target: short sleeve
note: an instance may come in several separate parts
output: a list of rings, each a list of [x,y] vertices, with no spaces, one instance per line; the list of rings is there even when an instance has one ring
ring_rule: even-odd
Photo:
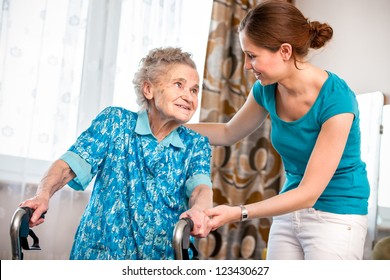
[[[91,179],[95,176],[100,166],[106,157],[111,143],[115,143],[115,136],[119,133],[122,116],[123,111],[119,108],[115,107],[108,107],[101,112],[92,122],[89,128],[84,131],[77,139],[75,143],[70,147],[68,151],[74,153],[79,157],[77,161],[73,161],[74,164],[83,160],[89,165]],[[69,161],[69,155],[67,159]]]
[[[190,179],[189,178],[186,182],[186,193],[187,197],[190,197],[193,191],[197,186],[202,185],[206,185],[212,188],[212,184],[210,178],[210,176],[203,174],[193,175]]]
[[[268,111],[268,112],[273,113],[275,110],[275,94],[276,84],[266,85],[268,86],[262,86],[260,82],[256,81],[253,86],[252,89],[252,93],[254,98],[257,103]]]
[[[252,89],[252,93],[256,102],[260,105],[264,107],[264,103],[263,100],[264,94],[262,94],[262,87],[258,81],[256,81],[253,86]]]
[[[339,114],[348,113],[352,113],[356,118],[358,115],[358,106],[355,94],[347,86],[340,83],[340,84],[336,86],[330,91],[325,94],[323,98],[323,104],[320,116],[320,123],[322,124],[332,117]]]
[[[60,157],[61,160],[65,161],[76,175],[76,177],[68,183],[69,186],[75,190],[85,190],[88,186],[92,179],[91,168],[90,164],[89,164],[83,159],[78,155],[68,150],[65,154]]]
[[[208,140],[206,137],[200,136],[195,142],[193,146],[193,152],[191,160],[189,166],[188,170],[186,184],[185,182],[187,196],[190,197],[192,192],[198,185],[203,184],[207,185],[211,187],[212,185],[210,177],[210,168],[211,152],[211,148]]]

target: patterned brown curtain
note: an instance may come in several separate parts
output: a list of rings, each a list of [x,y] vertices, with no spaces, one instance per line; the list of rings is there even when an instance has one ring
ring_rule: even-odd
[[[200,118],[201,122],[227,122],[238,110],[243,104],[255,80],[253,74],[243,69],[244,57],[239,42],[237,30],[239,22],[250,9],[263,0],[214,0],[208,45],[204,77],[204,85]],[[212,174],[214,193],[214,205],[226,204],[233,205],[245,204],[259,201],[277,194],[282,180],[281,176],[282,164],[279,156],[272,147],[269,140],[270,132],[270,122],[268,119],[262,127],[240,142],[230,147],[213,147]],[[199,240],[200,259],[262,259],[262,251],[266,248],[271,219],[267,218],[261,218],[239,223],[228,224],[211,233],[207,238]]]

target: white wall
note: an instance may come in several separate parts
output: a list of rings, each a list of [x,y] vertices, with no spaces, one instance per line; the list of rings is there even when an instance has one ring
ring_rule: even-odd
[[[336,73],[345,80],[357,94],[367,92],[380,91],[384,93],[386,97],[385,103],[390,103],[390,14],[390,0],[295,0],[294,3],[310,21],[316,20],[329,23],[334,30],[334,36],[325,49],[315,53],[311,61],[318,66]]]

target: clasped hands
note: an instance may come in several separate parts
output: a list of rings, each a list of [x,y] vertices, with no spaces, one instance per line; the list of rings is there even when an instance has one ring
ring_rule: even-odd
[[[179,218],[190,218],[194,223],[194,227],[190,234],[196,237],[201,238],[206,237],[210,232],[215,230],[225,224],[236,221],[240,220],[241,211],[239,207],[230,206],[224,205],[220,205],[203,211],[196,209],[192,208],[182,214]]]

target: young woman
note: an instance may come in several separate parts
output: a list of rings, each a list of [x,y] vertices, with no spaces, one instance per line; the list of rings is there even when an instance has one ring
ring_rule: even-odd
[[[335,74],[316,67],[305,59],[310,48],[319,49],[333,36],[333,30],[328,24],[315,21],[311,22],[293,5],[285,1],[266,1],[251,9],[239,25],[239,36],[242,49],[245,55],[245,68],[253,72],[257,79],[244,105],[228,123],[202,123],[188,126],[209,138],[211,145],[231,145],[248,135],[261,125],[268,114],[272,121],[271,140],[275,148],[281,156],[285,167],[286,180],[280,194],[269,199],[248,205],[238,206],[220,205],[205,212],[212,218],[211,223],[213,230],[229,222],[272,216],[273,220],[269,237],[267,259],[362,259],[367,226],[367,219],[369,188],[365,165],[360,156],[360,135],[358,106],[355,95],[345,82]]]

